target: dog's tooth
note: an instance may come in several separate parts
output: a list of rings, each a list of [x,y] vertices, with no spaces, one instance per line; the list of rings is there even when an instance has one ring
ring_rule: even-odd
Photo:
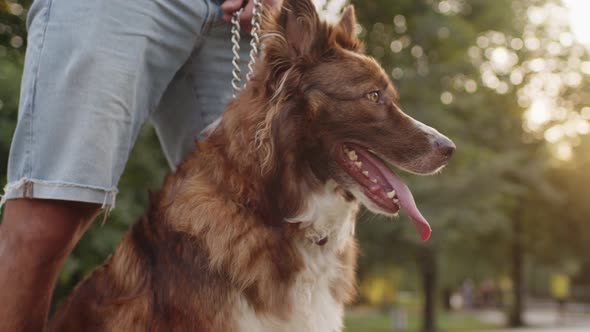
[[[355,166],[359,168],[362,168],[362,164],[363,165],[361,161],[357,161],[359,162],[354,162]]]
[[[396,194],[395,190],[391,190],[393,191],[387,193],[388,198],[392,199],[393,198],[394,198]]]
[[[372,179],[371,181],[374,183],[378,183],[377,179]]]
[[[399,203],[399,199],[398,198],[394,198],[392,199],[395,204],[398,204]]]
[[[378,193],[382,190],[381,186],[374,184],[376,185],[371,185],[369,189],[369,191],[373,193],[373,194],[377,194]]]
[[[348,158],[353,161],[359,160],[358,159],[358,155],[357,157],[356,151],[352,150],[348,152]]]
[[[369,177],[369,172],[365,170],[366,171],[362,171],[362,173],[365,177]]]

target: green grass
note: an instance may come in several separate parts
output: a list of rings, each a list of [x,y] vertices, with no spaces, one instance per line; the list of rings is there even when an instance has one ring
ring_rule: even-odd
[[[348,311],[345,321],[345,332],[392,332],[392,324],[390,316],[386,313],[377,310],[363,309]],[[480,321],[476,315],[472,313],[441,313],[438,314],[438,322],[439,332],[469,332],[480,331],[488,329],[499,328],[499,326]],[[420,331],[421,321],[419,313],[415,311],[408,312],[408,332],[416,332]]]

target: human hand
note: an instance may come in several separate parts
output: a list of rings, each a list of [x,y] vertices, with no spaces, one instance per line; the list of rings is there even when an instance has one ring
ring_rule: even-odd
[[[224,12],[224,15],[223,19],[228,22],[231,21],[233,13],[239,10],[244,2],[247,1],[247,2],[241,15],[240,14],[240,19],[241,27],[247,31],[251,30],[251,24],[253,5],[253,0],[226,0],[222,3],[221,7]],[[283,0],[261,0],[264,7],[276,8],[280,8],[282,4]]]

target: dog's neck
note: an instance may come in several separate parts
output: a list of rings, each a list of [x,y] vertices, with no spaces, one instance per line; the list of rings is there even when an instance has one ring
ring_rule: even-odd
[[[342,236],[351,234],[350,225],[344,225],[344,219],[357,210],[357,204],[353,196],[343,190],[332,179],[320,180],[315,176],[306,161],[309,156],[299,155],[285,147],[275,146],[271,162],[272,166],[266,170],[262,169],[263,158],[259,147],[255,143],[257,131],[264,120],[265,108],[269,105],[256,105],[238,100],[230,105],[223,120],[218,127],[205,142],[208,150],[215,145],[215,152],[224,162],[226,169],[223,176],[219,177],[217,185],[230,196],[233,201],[244,207],[246,211],[251,211],[267,224],[277,226],[287,223],[295,224],[303,233],[306,241],[323,247],[329,242],[331,248]]]
[[[268,224],[277,225],[294,216],[302,211],[305,200],[313,192],[322,187],[322,182],[316,178],[299,149],[301,147],[296,137],[289,137],[293,140],[283,145],[271,142],[275,137],[259,138],[267,116],[273,106],[259,98],[254,97],[253,88],[249,88],[229,105],[219,126],[201,145],[205,150],[213,150],[225,167],[222,171],[223,175],[218,180],[217,186],[221,187],[233,201],[256,212]]]

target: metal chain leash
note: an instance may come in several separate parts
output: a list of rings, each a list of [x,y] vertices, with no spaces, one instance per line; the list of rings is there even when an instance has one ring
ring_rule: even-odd
[[[261,19],[263,7],[261,0],[253,0],[253,7],[251,23],[252,28],[251,31],[251,39],[250,44],[251,48],[250,55],[250,60],[248,64],[248,68],[247,81],[249,81],[253,71],[253,67],[259,54],[260,37],[259,35],[261,31]]]
[[[241,9],[233,14],[231,21],[232,26],[231,31],[232,52],[233,54],[232,64],[233,68],[232,73],[232,80],[231,82],[233,90],[232,94],[234,98],[241,89],[241,70],[239,65],[240,55],[239,53],[240,49],[240,26],[239,19],[243,9]]]
[[[242,79],[241,70],[239,65],[240,59],[239,50],[240,52],[240,16],[244,10],[242,8],[233,14],[231,22],[232,26],[231,33],[232,51],[233,55],[232,64],[233,68],[232,73],[232,79],[233,97],[235,97],[245,86],[250,79],[256,59],[259,53],[260,40],[261,22],[263,7],[261,0],[253,0],[252,20],[251,21],[252,28],[250,33],[252,37],[250,43],[251,50],[249,55],[248,72],[246,76],[246,81],[242,86]]]

